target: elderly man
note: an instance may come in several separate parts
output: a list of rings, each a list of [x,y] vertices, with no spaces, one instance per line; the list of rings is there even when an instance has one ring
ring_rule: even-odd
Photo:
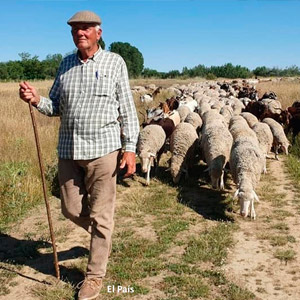
[[[79,11],[66,22],[71,26],[71,31],[74,43],[78,49],[77,53],[67,56],[61,63],[54,83],[50,92],[50,99],[40,96],[34,87],[27,82],[20,83],[20,98],[27,102],[31,102],[40,112],[49,116],[60,116],[61,122],[58,147],[59,163],[59,178],[62,202],[62,213],[75,223],[91,233],[90,253],[87,268],[86,277],[81,286],[78,296],[79,300],[95,299],[99,294],[102,284],[102,279],[105,275],[109,255],[111,248],[111,238],[114,224],[113,220],[116,194],[116,175],[120,160],[120,168],[127,166],[127,177],[135,172],[135,149],[139,131],[138,119],[129,84],[126,65],[124,61],[119,55],[102,50],[98,44],[102,32],[100,28],[101,22],[100,17],[91,11]],[[122,153],[122,142],[124,151]]]

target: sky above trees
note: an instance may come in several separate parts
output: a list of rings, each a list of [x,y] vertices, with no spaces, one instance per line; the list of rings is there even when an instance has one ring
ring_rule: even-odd
[[[300,20],[299,16],[300,6],[300,1],[244,0],[189,0],[154,0],[124,1],[104,0],[100,1],[84,0],[15,0],[1,2],[0,20],[1,24],[0,30],[1,42],[0,61],[16,60],[20,59],[18,53],[25,52],[38,56],[42,61],[49,54],[59,53],[63,55],[72,51],[75,47],[72,40],[69,27],[66,22],[74,13],[80,10],[93,10],[101,16],[104,42],[108,45],[114,42],[127,42],[139,49],[144,56],[144,67],[165,72],[172,70],[181,70],[185,67],[191,68],[197,65],[214,66],[230,63],[247,67],[251,69],[261,66],[285,68],[294,65],[300,66]]]

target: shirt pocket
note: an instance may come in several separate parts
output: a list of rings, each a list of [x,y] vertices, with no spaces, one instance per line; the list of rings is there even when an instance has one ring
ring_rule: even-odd
[[[96,72],[95,81],[94,92],[96,96],[108,96],[112,95],[112,81],[109,75],[104,73]]]

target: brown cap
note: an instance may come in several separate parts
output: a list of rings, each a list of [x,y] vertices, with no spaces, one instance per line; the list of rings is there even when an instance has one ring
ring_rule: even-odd
[[[70,18],[67,22],[70,26],[71,25],[74,23],[94,23],[99,25],[101,24],[101,20],[99,16],[93,12],[91,11],[79,11]]]

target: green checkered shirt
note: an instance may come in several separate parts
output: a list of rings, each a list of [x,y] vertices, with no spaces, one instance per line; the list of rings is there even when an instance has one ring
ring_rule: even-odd
[[[135,152],[136,145],[139,132],[139,125],[135,107],[129,84],[127,70],[125,62],[119,55],[100,49],[95,54],[85,62],[81,61],[77,54],[73,54],[66,57],[62,62],[60,66],[54,83],[50,92],[50,99],[42,97],[40,102],[37,108],[40,112],[49,116],[60,116],[61,122],[59,134],[58,151],[59,157],[64,159],[85,160],[101,157],[122,147],[122,141],[126,151]]]

